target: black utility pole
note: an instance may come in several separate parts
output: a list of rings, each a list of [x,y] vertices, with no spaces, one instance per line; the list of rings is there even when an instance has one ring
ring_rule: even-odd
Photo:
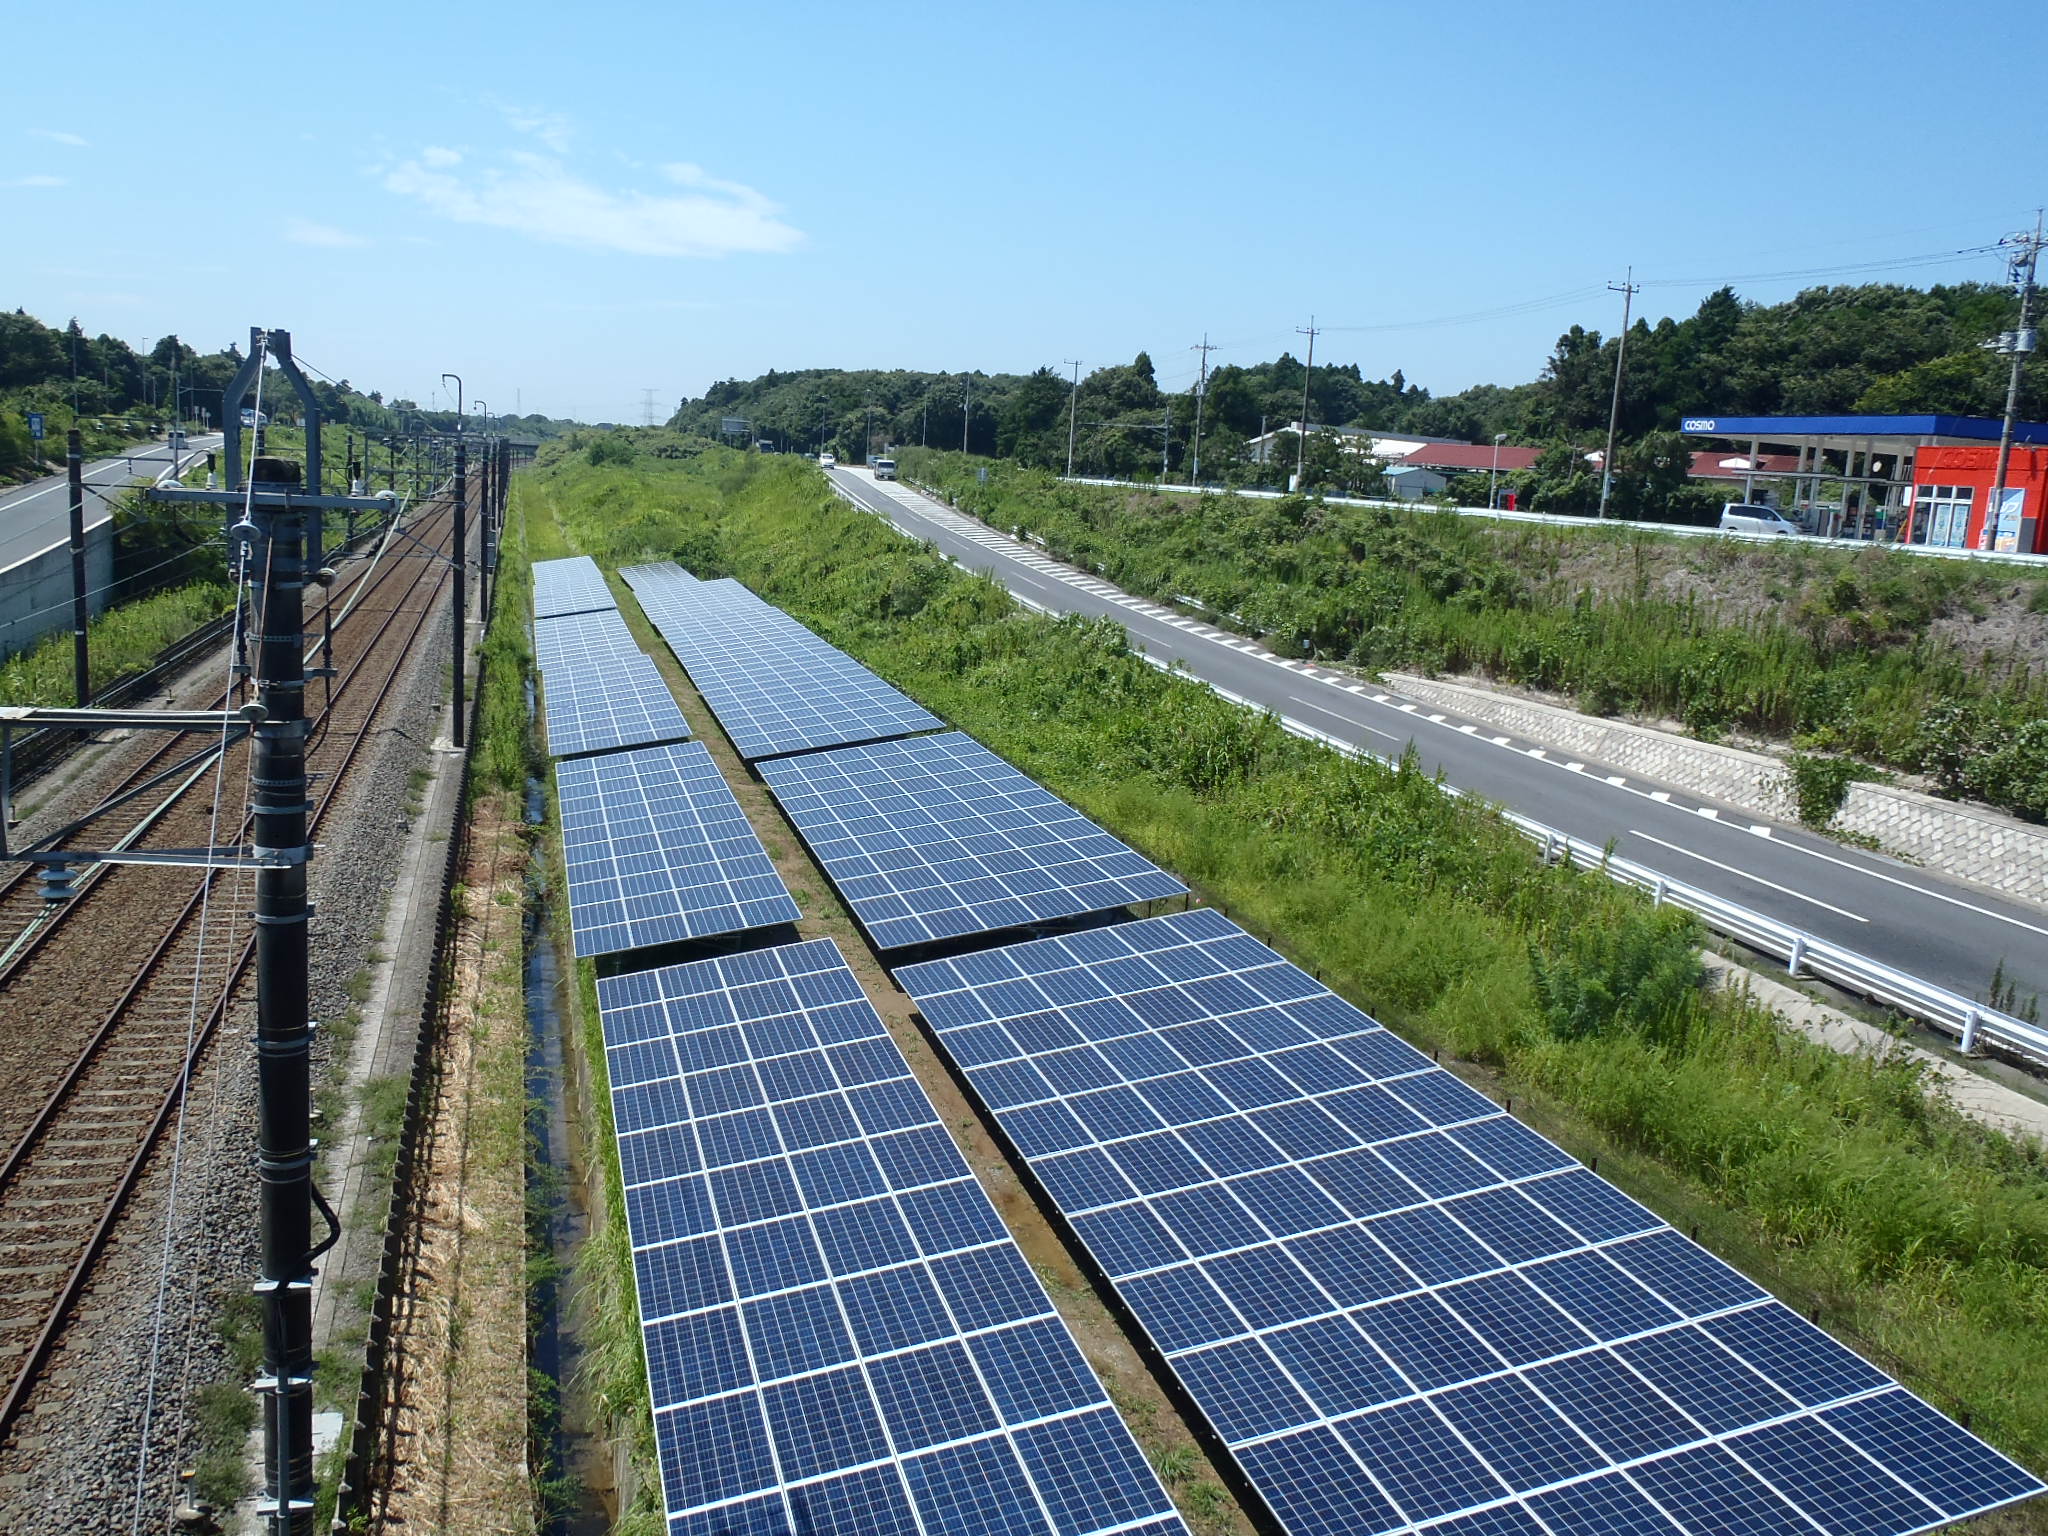
[[[308,1015],[308,822],[304,650],[304,511],[282,502],[264,506],[258,495],[300,489],[299,465],[259,456],[253,464],[250,522],[231,530],[247,540],[255,588],[255,674],[263,717],[253,728],[253,852],[268,861],[258,871],[256,890],[257,1046],[262,1277],[256,1288],[263,1305],[264,1376],[257,1384],[264,1411],[266,1498],[262,1511],[267,1536],[311,1536],[314,1521],[312,1281],[312,1147],[310,1133],[310,1023]]]
[[[73,598],[74,651],[74,688],[77,708],[88,708],[91,702],[91,687],[89,667],[89,606],[84,518],[83,457],[80,430],[74,427],[67,434],[67,465],[69,488],[69,521]]]
[[[453,596],[453,711],[452,739],[456,749],[465,746],[465,661],[466,585],[467,443],[458,437],[455,449],[454,487]]]

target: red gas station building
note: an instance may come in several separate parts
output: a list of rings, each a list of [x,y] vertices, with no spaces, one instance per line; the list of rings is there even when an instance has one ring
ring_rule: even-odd
[[[1682,433],[1726,441],[1757,460],[1768,449],[1795,456],[1790,473],[1753,475],[1744,499],[1755,495],[1754,480],[1790,479],[1795,489],[1785,508],[1816,533],[1961,549],[2048,554],[2048,423],[2016,422],[2003,499],[1993,508],[2001,421],[1992,419],[1933,415],[1774,417],[1718,417],[1701,414],[1682,417]],[[1823,498],[1823,485],[1839,496]]]

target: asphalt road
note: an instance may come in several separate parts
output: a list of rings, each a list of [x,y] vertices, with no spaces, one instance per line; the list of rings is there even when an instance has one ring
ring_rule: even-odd
[[[1317,733],[1383,756],[1399,755],[1412,740],[1426,767],[1460,788],[1666,875],[1969,996],[1982,998],[2000,963],[2023,997],[2048,993],[2048,913],[1746,812],[1592,762],[1580,762],[1342,674],[1273,655],[1256,643],[1136,598],[897,483],[877,483],[864,470],[828,470],[855,499],[969,569],[989,572],[1019,599],[1044,611],[1111,617],[1126,627],[1133,645],[1164,664],[1179,663],[1215,688]]]
[[[68,477],[61,467],[61,448],[58,444],[59,472],[0,493],[0,571],[69,537]],[[84,465],[86,527],[94,527],[110,515],[105,494],[123,488],[136,478],[154,479],[171,467],[171,451],[162,443],[139,446],[131,455],[89,461]],[[185,464],[221,442],[220,437],[192,434],[180,460]]]

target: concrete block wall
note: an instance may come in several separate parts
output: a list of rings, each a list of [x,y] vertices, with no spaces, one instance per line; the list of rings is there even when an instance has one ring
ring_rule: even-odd
[[[72,581],[69,539],[0,569],[0,661],[32,646],[45,635],[71,628]],[[86,529],[86,566],[90,613],[97,617],[109,604],[114,563],[114,525],[110,517]]]
[[[1777,758],[1455,683],[1392,672],[1384,674],[1388,685],[1410,699],[1559,752],[1648,779],[1770,819],[1796,820],[1795,801],[1787,769]],[[1851,785],[1833,829],[1873,837],[1883,848],[1933,870],[2017,898],[2048,905],[2048,831],[1984,807],[1962,805],[1891,785],[1859,783]]]

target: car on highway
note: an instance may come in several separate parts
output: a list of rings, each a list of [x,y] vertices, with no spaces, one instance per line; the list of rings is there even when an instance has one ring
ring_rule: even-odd
[[[871,467],[875,480],[895,480],[897,476],[896,460],[888,457],[877,457],[872,462]]]
[[[1762,504],[1728,503],[1722,509],[1718,525],[1720,531],[1758,534],[1797,535],[1803,531],[1797,524],[1786,518],[1774,508]]]
[[[830,453],[820,453],[818,461],[821,468],[831,468],[836,466],[836,457]]]

